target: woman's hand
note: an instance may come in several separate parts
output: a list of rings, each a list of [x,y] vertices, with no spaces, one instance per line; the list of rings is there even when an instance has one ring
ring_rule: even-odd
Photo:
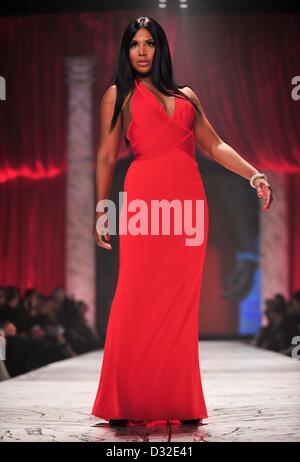
[[[110,236],[108,232],[105,229],[105,225],[107,229],[108,218],[102,224],[100,218],[104,215],[108,215],[104,212],[96,212],[95,217],[92,233],[98,246],[111,250],[112,248],[111,244],[108,243],[104,241],[104,235],[106,240],[110,240]],[[98,221],[98,225],[97,227],[97,223]]]
[[[262,197],[266,199],[266,203],[265,204],[262,208],[262,210],[266,210],[270,209],[270,206],[273,201],[272,189],[269,183],[263,178],[256,178],[253,183],[257,192],[257,196],[260,198]]]

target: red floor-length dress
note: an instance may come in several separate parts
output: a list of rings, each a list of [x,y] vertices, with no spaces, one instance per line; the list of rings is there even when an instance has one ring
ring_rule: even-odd
[[[198,339],[198,313],[202,275],[207,244],[208,224],[208,208],[202,180],[195,158],[195,146],[193,126],[196,115],[195,109],[189,101],[176,97],[173,115],[169,115],[157,97],[143,82],[136,79],[131,104],[131,118],[127,133],[134,156],[125,177],[124,190],[127,194],[127,205],[133,199],[143,199],[150,209],[151,200],[189,200],[193,203],[193,218],[195,219],[195,200],[202,200],[204,204],[204,239],[202,245],[186,246],[185,239],[190,236],[172,234],[172,221],[169,235],[136,235],[120,234],[120,256],[119,273],[115,295],[112,303],[107,329],[100,379],[91,415],[106,419],[152,420],[171,419],[195,419],[208,417],[203,392],[199,364]],[[124,202],[119,219],[123,223],[138,212],[138,208],[133,212],[126,211]],[[149,231],[151,221],[149,212]]]

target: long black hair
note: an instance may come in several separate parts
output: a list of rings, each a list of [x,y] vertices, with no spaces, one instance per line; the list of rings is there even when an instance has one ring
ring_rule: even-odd
[[[167,37],[162,27],[153,18],[147,17],[150,21],[144,22],[136,19],[131,21],[127,27],[123,35],[117,63],[117,68],[107,88],[111,85],[116,85],[117,89],[117,96],[113,115],[110,128],[110,132],[115,127],[123,102],[129,92],[132,94],[134,89],[134,83],[137,73],[130,64],[129,54],[130,46],[132,39],[138,30],[142,27],[147,28],[155,42],[155,51],[152,64],[151,73],[151,81],[160,92],[166,95],[172,96],[176,95],[191,102],[200,116],[202,115],[201,109],[186,95],[179,90],[185,86],[177,86],[173,80],[173,74],[171,58]],[[125,139],[127,146],[130,145],[125,137]]]

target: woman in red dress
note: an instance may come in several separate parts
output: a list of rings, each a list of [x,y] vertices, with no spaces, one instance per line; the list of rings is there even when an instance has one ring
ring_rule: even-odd
[[[198,423],[208,416],[200,377],[198,342],[198,312],[202,277],[207,242],[209,214],[202,178],[195,158],[195,142],[206,155],[250,181],[252,187],[256,188],[258,196],[266,200],[264,210],[268,209],[273,199],[270,186],[265,175],[259,172],[218,136],[208,120],[196,93],[189,86],[178,86],[173,82],[171,61],[167,38],[161,26],[152,18],[142,17],[130,22],[123,36],[115,83],[107,88],[102,98],[100,108],[100,144],[97,157],[96,174],[96,204],[109,198],[114,168],[117,161],[122,131],[133,152],[134,158],[126,173],[124,184],[124,201],[120,215],[120,237],[120,259],[118,280],[108,322],[100,380],[91,415],[108,420],[111,425],[124,425],[130,420],[179,420],[183,423]],[[97,206],[93,232],[97,245],[110,250],[109,237],[109,214]],[[153,205],[161,202],[163,212],[173,212],[174,220],[163,232],[157,224],[158,220]]]

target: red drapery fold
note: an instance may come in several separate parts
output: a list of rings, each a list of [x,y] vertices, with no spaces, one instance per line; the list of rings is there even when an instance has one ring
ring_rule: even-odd
[[[0,75],[5,77],[7,85],[7,100],[0,103],[0,283],[17,285],[23,289],[33,285],[46,294],[55,286],[65,284],[65,206],[67,87],[65,82],[64,57],[73,54],[95,55],[97,60],[94,85],[94,147],[96,152],[98,137],[98,102],[113,70],[123,32],[128,23],[135,15],[129,11],[0,18]],[[298,129],[300,109],[300,101],[294,101],[291,96],[291,78],[299,73],[300,35],[300,17],[287,15],[237,16],[204,15],[200,16],[177,16],[173,13],[167,18],[156,10],[146,13],[158,20],[166,30],[173,56],[175,82],[190,85],[197,91],[208,117],[221,137],[257,168],[261,170],[268,169],[290,173],[290,247],[291,291],[300,287],[300,247],[297,238],[300,233],[300,221],[296,205],[300,199],[300,133]],[[124,155],[124,144],[120,153]]]

